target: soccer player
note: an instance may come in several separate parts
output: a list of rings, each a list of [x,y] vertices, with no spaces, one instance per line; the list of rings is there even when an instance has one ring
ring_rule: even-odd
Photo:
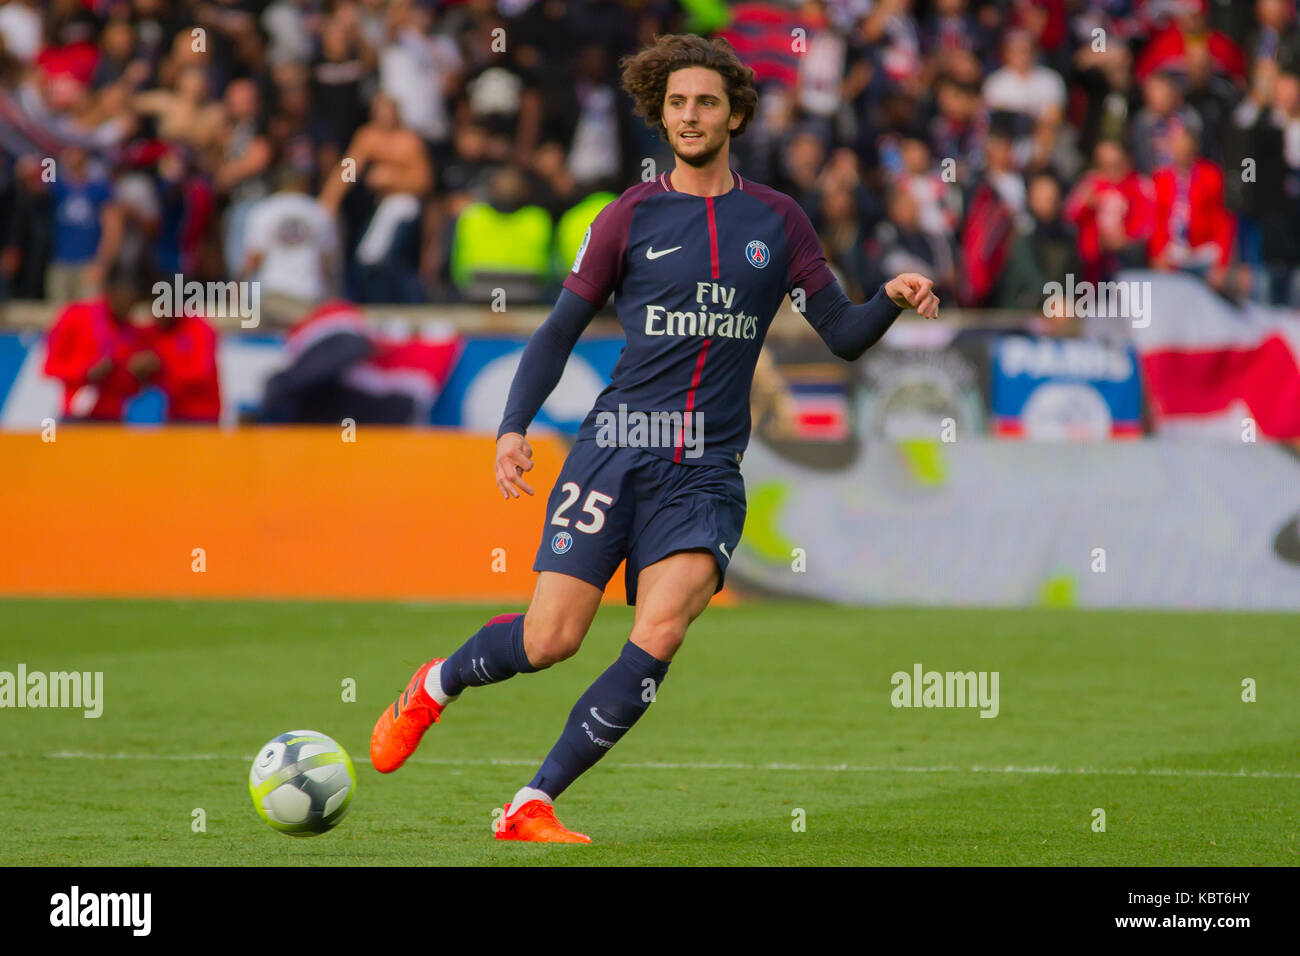
[[[746,500],[739,464],[750,430],[749,394],[762,342],[774,314],[788,294],[836,356],[853,361],[878,340],[905,306],[936,318],[939,303],[930,280],[918,274],[897,275],[863,305],[852,305],[830,272],[812,226],[792,198],[740,177],[729,168],[729,140],[742,133],[756,111],[753,75],[724,40],[668,35],[623,63],[623,84],[641,115],[667,139],[675,154],[675,168],[627,190],[594,220],[551,314],[530,339],[509,393],[497,443],[495,477],[503,497],[534,493],[524,475],[534,467],[524,432],[557,382],[583,329],[612,294],[628,343],[561,469],[548,501],[534,594],[526,613],[495,616],[447,659],[436,658],[418,669],[397,701],[382,714],[371,736],[371,761],[380,772],[396,771],[415,749],[425,732],[464,691],[548,667],[576,653],[595,615],[605,585],[625,558],[627,603],[636,606],[632,630],[616,661],[578,698],[557,741],[534,777],[506,805],[496,838],[541,842],[591,842],[557,822],[553,802],[627,733],[655,699],[689,626],[720,588],[743,526]]]

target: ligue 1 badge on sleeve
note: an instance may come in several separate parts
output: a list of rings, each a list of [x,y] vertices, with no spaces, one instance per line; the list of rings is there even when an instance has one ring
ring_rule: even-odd
[[[588,246],[591,236],[591,227],[588,226],[581,243],[577,251],[572,268],[572,273],[578,273],[585,252]]]

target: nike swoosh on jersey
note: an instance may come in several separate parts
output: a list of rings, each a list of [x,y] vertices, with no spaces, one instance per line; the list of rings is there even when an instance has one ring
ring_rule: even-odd
[[[732,559],[726,548],[725,542],[718,544],[719,549],[728,561]]]
[[[651,247],[647,248],[646,257],[649,260],[653,260],[679,250],[683,247],[679,245],[679,246],[656,251]]]

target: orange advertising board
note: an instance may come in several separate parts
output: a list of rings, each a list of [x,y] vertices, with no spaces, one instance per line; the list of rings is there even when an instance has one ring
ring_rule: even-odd
[[[546,498],[567,449],[555,438],[530,439],[536,465],[528,478],[538,494],[504,501],[493,479],[493,438],[454,430],[357,427],[354,442],[343,441],[340,428],[264,427],[233,430],[60,425],[51,443],[37,433],[0,433],[0,594],[62,595],[480,600],[527,601],[536,578],[531,568],[543,527]],[[605,600],[624,601],[622,568],[608,587]]]

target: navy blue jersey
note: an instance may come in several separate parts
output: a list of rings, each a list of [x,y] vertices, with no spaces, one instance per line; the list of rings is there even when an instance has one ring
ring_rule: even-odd
[[[749,400],[754,371],[764,337],[784,297],[799,287],[808,298],[834,282],[815,232],[805,213],[789,196],[734,175],[734,188],[718,197],[701,197],[674,190],[667,174],[630,188],[595,217],[563,286],[599,309],[612,296],[628,342],[607,385],[580,430],[578,441],[604,439],[603,444],[633,444],[676,462],[738,465],[750,434]],[[649,428],[643,435],[612,434],[610,424],[635,431],[639,421],[633,413],[641,413]],[[670,427],[675,433],[671,440],[662,440]]]

